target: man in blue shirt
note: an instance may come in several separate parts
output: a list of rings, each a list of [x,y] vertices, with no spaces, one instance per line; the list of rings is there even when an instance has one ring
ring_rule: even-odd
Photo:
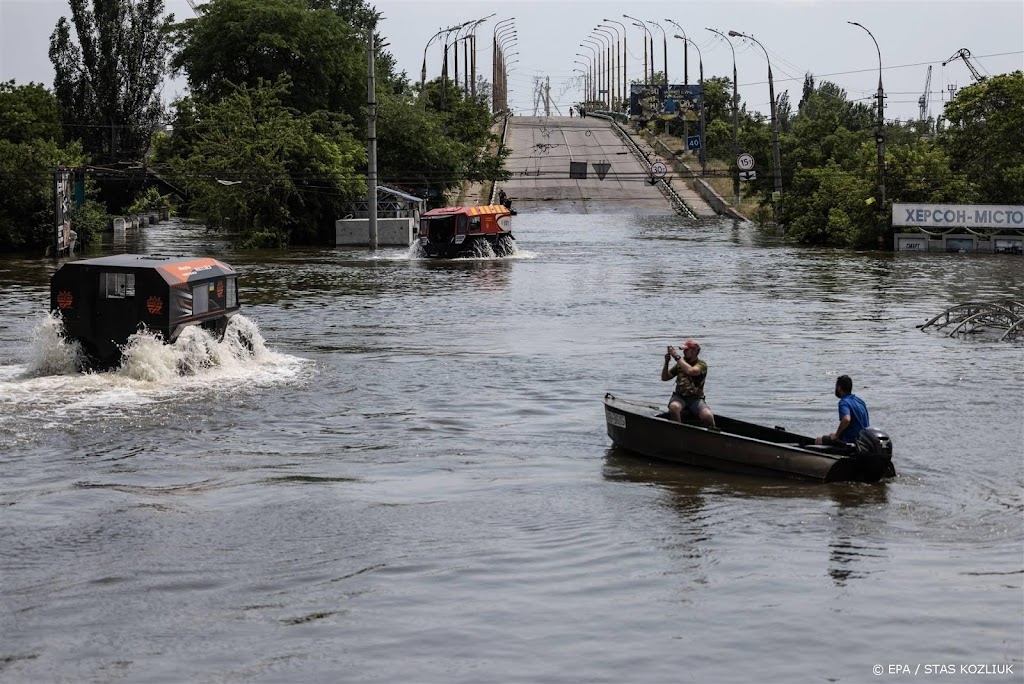
[[[839,398],[838,411],[840,420],[838,428],[835,432],[816,438],[816,444],[830,445],[837,443],[853,443],[863,428],[869,427],[869,414],[865,403],[858,397],[852,393],[852,379],[847,375],[843,375],[836,379],[835,396]]]

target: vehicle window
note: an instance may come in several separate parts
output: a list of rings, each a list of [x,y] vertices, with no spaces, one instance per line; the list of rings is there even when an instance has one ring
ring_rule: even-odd
[[[226,308],[234,308],[237,302],[236,285],[236,277],[228,277],[226,280]]]
[[[474,216],[469,218],[469,232],[481,232],[481,216]]]
[[[109,272],[101,274],[100,285],[101,297],[108,299],[118,299],[135,296],[135,274],[129,273],[117,273]]]
[[[207,282],[195,285],[192,289],[192,311],[193,315],[207,313],[209,309],[208,288]]]

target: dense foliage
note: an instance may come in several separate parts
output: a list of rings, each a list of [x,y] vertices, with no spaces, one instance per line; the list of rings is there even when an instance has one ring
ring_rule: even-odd
[[[807,75],[796,114],[791,113],[787,97],[777,99],[783,195],[777,209],[787,235],[803,242],[847,247],[887,245],[891,236],[891,206],[893,202],[1020,204],[1024,195],[1024,73],[1016,72],[985,79],[963,89],[945,106],[945,125],[937,128],[935,120],[885,123],[886,152],[885,157],[886,204],[882,206],[879,200],[875,113],[870,104],[850,101],[842,89],[827,80],[816,85],[812,76]],[[762,114],[749,112],[741,105],[739,116],[740,149],[757,159],[757,180],[742,183],[745,196],[759,198],[765,219],[771,215],[774,186],[770,122]],[[723,78],[705,79],[706,149],[710,157],[733,167],[731,81]]]
[[[29,249],[43,251],[52,241],[54,217],[53,180],[55,167],[74,166],[81,164],[84,158],[81,145],[75,141],[64,146],[55,97],[40,84],[17,85],[13,81],[0,84],[0,203],[0,251],[15,251]],[[87,247],[95,235],[95,222],[86,222],[76,228],[79,246]],[[103,215],[102,210],[93,202],[88,202],[82,211],[90,216]]]
[[[375,28],[380,14],[359,0],[213,0],[199,16],[174,26],[173,33],[178,50],[171,64],[187,75],[192,96],[175,104],[174,136],[160,144],[156,161],[167,166],[175,183],[188,191],[192,214],[209,225],[238,233],[252,246],[326,240],[332,233],[333,221],[345,213],[346,204],[365,195],[367,108],[367,33]],[[484,97],[471,98],[447,81],[443,106],[438,95],[440,82],[430,83],[425,98],[416,98],[404,74],[394,74],[392,56],[375,47],[379,183],[395,185],[440,205],[462,181],[501,177],[501,155],[487,152],[492,121]]]
[[[970,178],[976,185],[983,202],[997,204],[1019,204],[1024,202],[1024,73],[1019,71],[1009,74],[993,76],[960,90],[955,98],[946,106],[944,115],[948,124],[940,140],[950,157],[952,170]]]
[[[55,69],[54,91],[68,139],[81,139],[84,151],[96,162],[105,163],[127,160],[139,160],[149,147],[150,139],[162,113],[159,90],[165,76],[168,50],[166,32],[174,16],[164,17],[163,0],[92,0],[91,10],[87,0],[68,0],[77,41],[72,41],[71,28],[66,17],[61,17],[51,37],[49,55]]]
[[[0,84],[0,250],[44,249],[53,231],[53,168],[115,163],[155,169],[181,191],[182,209],[208,225],[238,234],[240,243],[255,246],[327,240],[335,220],[366,195],[367,44],[382,15],[365,0],[209,0],[195,17],[179,23],[163,13],[163,0],[68,0],[71,19],[60,19],[50,39],[50,56],[56,71],[53,93],[40,85]],[[764,115],[739,106],[739,147],[757,160],[757,179],[742,184],[744,196],[758,200],[765,218],[776,213],[788,236],[807,243],[841,246],[876,246],[891,235],[891,202],[1019,204],[1024,196],[1024,74],[1017,72],[982,79],[956,93],[939,120],[885,123],[885,204],[878,187],[875,114],[870,102],[852,102],[839,86],[807,76],[795,112],[785,92],[777,101],[783,197],[773,205],[774,178],[771,126]],[[488,83],[481,79],[475,97],[450,80],[434,79],[419,93],[374,36],[379,181],[443,205],[463,182],[503,179],[505,151],[491,133],[493,122],[487,104]],[[705,79],[706,155],[728,170],[734,166],[732,80],[708,74]],[[173,105],[173,134],[154,133],[162,115],[157,91],[171,67],[186,76],[192,93]],[[106,219],[102,208],[90,201],[75,212],[80,245],[87,244]],[[106,200],[120,208],[166,200],[140,186],[135,195]]]
[[[365,161],[365,150],[340,123],[322,111],[306,114],[284,106],[292,88],[286,78],[275,84],[259,83],[253,88],[238,85],[224,97],[211,101],[187,99],[178,103],[181,136],[189,140],[187,155],[169,155],[168,162],[178,183],[191,195],[191,212],[208,226],[242,234],[249,246],[280,246],[292,241],[311,242],[332,236],[333,221],[341,214],[344,203],[365,193],[364,178],[354,170]]]

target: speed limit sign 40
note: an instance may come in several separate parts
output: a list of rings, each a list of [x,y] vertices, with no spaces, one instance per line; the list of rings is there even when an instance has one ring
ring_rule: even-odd
[[[738,168],[742,171],[749,171],[753,169],[755,165],[754,158],[749,154],[745,153],[738,156],[737,163]]]

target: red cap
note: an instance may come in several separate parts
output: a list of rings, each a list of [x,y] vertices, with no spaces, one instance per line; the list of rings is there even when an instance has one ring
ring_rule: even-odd
[[[682,347],[683,349],[694,348],[699,351],[701,347],[699,343],[693,339],[689,339],[683,343]]]

